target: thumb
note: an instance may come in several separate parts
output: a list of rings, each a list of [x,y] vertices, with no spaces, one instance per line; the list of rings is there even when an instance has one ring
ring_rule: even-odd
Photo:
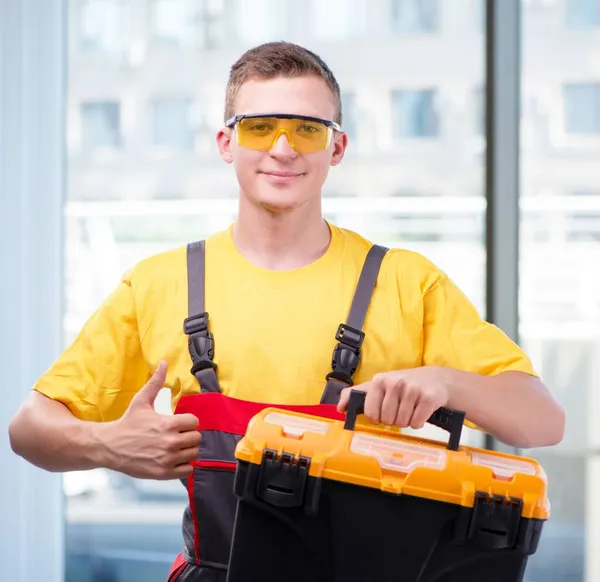
[[[351,388],[344,388],[341,393],[337,406],[338,412],[342,413],[346,411],[349,401]]]
[[[152,376],[148,381],[135,396],[133,402],[138,403],[142,403],[146,405],[154,406],[155,399],[160,391],[165,385],[167,369],[167,363],[164,361],[160,361],[156,370]]]

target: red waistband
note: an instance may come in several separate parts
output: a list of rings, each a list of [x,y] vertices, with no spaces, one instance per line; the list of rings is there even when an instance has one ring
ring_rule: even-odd
[[[257,414],[266,408],[272,407],[288,411],[317,416],[335,420],[344,420],[345,415],[338,412],[336,406],[323,404],[315,405],[286,405],[252,402],[232,398],[219,393],[206,393],[202,394],[183,396],[179,401],[175,410],[175,414],[191,413],[199,419],[199,430],[221,431],[239,435],[245,435],[249,421]]]

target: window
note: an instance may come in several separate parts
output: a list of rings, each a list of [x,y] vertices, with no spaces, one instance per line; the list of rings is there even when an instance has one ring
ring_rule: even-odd
[[[572,139],[568,149],[548,147],[548,140],[542,139],[540,147],[529,147],[521,140],[521,239],[519,255],[520,303],[520,341],[532,356],[536,368],[566,410],[567,428],[564,441],[555,447],[524,451],[542,464],[548,476],[552,517],[544,527],[539,547],[528,568],[527,580],[550,582],[579,582],[600,580],[600,529],[595,518],[598,508],[596,493],[600,488],[600,434],[596,417],[599,405],[600,319],[600,229],[599,202],[600,166],[598,158],[582,140]],[[600,133],[600,81],[589,77],[598,55],[598,42],[583,42],[579,34],[539,34],[547,25],[547,11],[523,9],[523,71],[524,103],[539,102],[521,109],[524,125],[564,126],[566,132],[580,136]],[[557,107],[545,88],[558,82],[562,83],[562,104]],[[565,1],[552,4],[557,11],[563,4],[573,17],[575,8],[591,7],[592,3]],[[534,55],[556,55],[550,66]],[[573,78],[597,82],[572,83]]]
[[[597,28],[600,27],[600,0],[566,0],[566,21],[567,27],[575,29]]]
[[[395,136],[401,138],[426,138],[437,137],[439,133],[439,121],[436,103],[437,91],[430,89],[412,90],[394,91],[392,96],[393,102],[393,119]]]
[[[418,65],[400,71],[397,59],[403,39],[387,34],[355,40],[369,25],[390,27],[391,0],[310,0],[226,0],[214,3],[188,0],[131,0],[131,19],[137,26],[136,41],[148,36],[154,47],[145,52],[143,67],[107,65],[99,59],[85,59],[85,74],[81,74],[79,61],[69,54],[68,90],[70,139],[77,143],[81,126],[87,148],[120,148],[90,156],[69,150],[66,210],[64,348],[78,333],[83,323],[137,262],[151,255],[205,238],[230,225],[236,218],[239,194],[234,167],[221,160],[214,135],[223,122],[224,89],[230,66],[250,47],[268,40],[291,40],[315,50],[333,70],[340,84],[344,111],[343,126],[352,138],[348,156],[330,172],[323,191],[323,214],[331,220],[379,244],[419,251],[455,279],[482,313],[485,305],[484,189],[482,157],[472,156],[463,129],[447,124],[448,141],[431,144],[407,139],[397,151],[389,151],[394,132],[409,138],[436,136],[450,100],[436,98],[454,90],[453,72],[467,71],[473,89],[484,83],[483,42],[461,46],[462,36],[419,38]],[[188,493],[180,481],[147,481],[100,470],[67,473],[64,477],[66,534],[65,582],[165,582],[172,561],[182,549],[181,520]],[[470,99],[453,104],[452,113],[467,121],[473,114]],[[71,36],[78,29],[77,0],[69,1]],[[159,411],[170,412],[171,390],[159,394]],[[468,15],[455,21],[464,25],[465,38],[474,34]],[[481,443],[479,432],[464,430],[471,444]],[[418,434],[447,440],[447,436],[425,428]],[[316,24],[315,12],[331,20]],[[402,89],[394,103],[390,89]],[[410,201],[393,194],[411,192]],[[213,17],[208,27],[203,10]]]
[[[191,110],[191,99],[164,99],[162,100],[156,100],[153,105],[154,119],[154,141],[155,145],[184,150],[192,150],[194,146],[194,133],[190,118]]]
[[[599,83],[575,84],[568,84],[564,86],[565,128],[566,132],[572,134],[600,134],[600,81]]]
[[[286,3],[282,0],[253,0],[250,2],[246,0],[238,0],[235,13],[237,17],[237,26],[239,37],[244,43],[256,44],[269,41],[280,40],[286,37],[286,18],[287,14],[286,7]]]
[[[153,0],[152,7],[152,20],[154,41],[163,44],[177,47],[194,48],[200,47],[209,48],[219,44],[221,32],[219,27],[223,16],[223,0]]]
[[[129,12],[129,2],[125,0],[81,0],[80,7],[80,36],[82,47],[87,50],[111,53],[117,53],[126,49],[128,38]]]
[[[84,102],[81,107],[82,127],[82,144],[84,149],[111,148],[116,148],[120,146],[121,139],[120,130],[120,105],[116,102],[99,102]]]
[[[353,93],[342,93],[342,104],[343,120],[342,127],[348,135],[350,139],[355,139],[357,136],[357,126],[358,120],[356,100],[356,95]]]
[[[394,31],[398,34],[415,33],[429,33],[437,31],[439,27],[440,17],[440,5],[439,0],[394,0],[392,5],[393,15],[392,14]]]
[[[366,32],[367,16],[367,0],[313,0],[311,21],[314,26],[313,33],[316,38],[331,40],[341,40],[363,36]]]

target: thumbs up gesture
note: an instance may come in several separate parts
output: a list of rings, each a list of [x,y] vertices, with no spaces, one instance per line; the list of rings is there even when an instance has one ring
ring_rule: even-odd
[[[163,360],[148,382],[137,393],[122,418],[106,427],[103,440],[111,460],[110,468],[133,477],[164,480],[184,478],[193,470],[190,462],[198,457],[198,446],[200,442],[200,434],[198,430],[198,420],[194,415],[184,414],[171,416],[158,414],[154,408],[155,399],[165,383],[167,365]]]

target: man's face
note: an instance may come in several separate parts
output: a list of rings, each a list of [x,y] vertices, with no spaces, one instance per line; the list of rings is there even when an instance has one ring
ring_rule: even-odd
[[[286,134],[281,132],[270,150],[260,151],[239,145],[235,129],[225,128],[218,133],[217,138],[220,153],[224,160],[234,165],[242,196],[246,196],[253,204],[259,205],[273,212],[283,212],[291,210],[320,197],[322,187],[327,177],[330,166],[339,164],[343,157],[348,139],[344,133],[333,131],[331,140],[325,150],[308,153],[299,153],[292,148]],[[292,78],[282,77],[268,80],[252,79],[243,84],[237,94],[234,114],[280,114],[303,115],[328,120],[334,120],[336,112],[334,97],[324,80],[315,76]]]

